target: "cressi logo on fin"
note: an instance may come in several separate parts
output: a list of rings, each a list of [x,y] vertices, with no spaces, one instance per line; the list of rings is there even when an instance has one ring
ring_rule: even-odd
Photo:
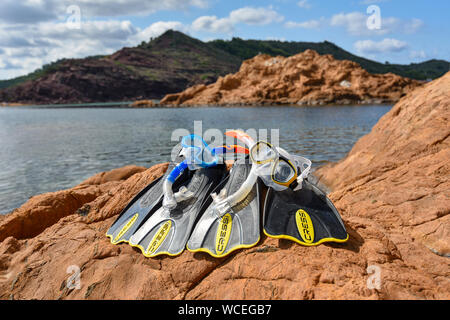
[[[172,225],[172,221],[171,220],[167,220],[159,229],[154,236],[151,241],[147,249],[146,254],[150,255],[154,253],[164,241],[166,237],[169,232]]]
[[[216,236],[216,253],[219,255],[223,254],[227,246],[231,233],[232,222],[232,218],[230,214],[228,213],[221,218],[219,225]]]
[[[309,215],[306,211],[300,209],[295,213],[296,224],[301,237],[305,243],[312,243],[314,240],[314,227],[311,219]]]
[[[120,239],[130,228],[136,221],[139,215],[137,212],[132,218],[128,220],[128,221],[123,227],[115,238],[114,237],[113,243],[117,243]]]

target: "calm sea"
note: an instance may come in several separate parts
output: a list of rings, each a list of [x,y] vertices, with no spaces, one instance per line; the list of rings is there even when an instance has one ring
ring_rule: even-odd
[[[193,132],[195,121],[201,120],[204,131],[210,128],[216,128],[222,131],[234,128],[279,129],[280,145],[290,152],[308,157],[313,161],[313,168],[328,162],[340,160],[361,136],[368,133],[381,116],[390,110],[391,106],[290,107],[258,107],[224,108],[219,107],[136,109],[112,107],[89,108],[52,108],[34,107],[0,108],[0,213],[6,213],[18,207],[33,195],[72,187],[96,173],[131,164],[149,167],[154,164],[169,160],[170,151],[175,143],[170,140],[173,130],[183,128]]]

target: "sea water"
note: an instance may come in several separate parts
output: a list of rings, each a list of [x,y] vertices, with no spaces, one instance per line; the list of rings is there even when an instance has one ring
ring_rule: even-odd
[[[0,108],[0,213],[7,213],[23,204],[30,196],[72,187],[94,174],[131,164],[149,167],[157,163],[168,161],[171,149],[177,143],[170,140],[174,129],[183,128],[193,132],[194,128],[194,121],[202,121],[203,131],[214,127],[223,131],[234,128],[279,129],[280,146],[293,153],[311,158],[314,169],[325,163],[343,158],[361,136],[368,133],[381,116],[390,110],[391,106],[332,106],[310,107],[215,107],[138,109],[111,107],[104,106],[97,108],[81,105],[76,108],[32,107],[8,107]]]

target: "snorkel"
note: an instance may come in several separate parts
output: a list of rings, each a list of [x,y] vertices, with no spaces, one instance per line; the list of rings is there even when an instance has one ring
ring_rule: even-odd
[[[190,134],[182,138],[181,143],[182,149],[179,154],[184,157],[184,160],[175,167],[169,174],[163,184],[163,194],[164,192],[163,207],[166,209],[171,210],[175,209],[178,203],[187,200],[192,197],[193,194],[186,187],[182,186],[178,192],[174,193],[172,188],[174,183],[184,170],[188,169],[192,171],[203,168],[215,167],[219,162],[219,155],[223,155],[229,153],[241,153],[248,154],[248,149],[237,145],[228,146],[228,145],[212,148],[199,136],[194,134]]]
[[[213,199],[214,205],[214,209],[213,209],[219,219],[228,212],[232,211],[232,208],[244,200],[251,191],[253,187],[257,180],[258,176],[256,172],[256,166],[252,163],[252,168],[244,183],[240,187],[235,193],[226,197],[227,190],[224,187],[219,194],[213,193],[211,195]],[[225,135],[238,139],[242,141],[246,144],[249,149],[255,145],[255,141],[249,135],[244,132],[240,130],[232,130],[225,132]]]
[[[219,218],[232,210],[232,208],[244,200],[251,191],[259,176],[268,187],[271,187],[279,191],[288,188],[298,189],[302,187],[302,182],[309,174],[311,166],[311,161],[301,156],[291,155],[285,150],[278,147],[274,147],[266,142],[260,141],[256,142],[247,134],[240,130],[230,130],[225,133],[225,135],[233,137],[242,141],[247,145],[250,150],[250,158],[252,162],[252,168],[246,180],[236,192],[226,197],[226,190],[222,189],[220,194],[211,194],[215,205],[214,210]]]

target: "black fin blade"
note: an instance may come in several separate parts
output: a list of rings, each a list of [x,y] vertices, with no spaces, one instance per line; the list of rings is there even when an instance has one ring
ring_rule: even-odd
[[[304,245],[316,245],[325,242],[344,242],[349,238],[339,213],[332,203],[326,196],[324,192],[306,180],[302,183],[302,188],[296,191],[289,189],[282,191],[276,191],[270,187],[267,193],[264,209],[264,231],[268,236],[276,238],[284,238],[289,239]]]

